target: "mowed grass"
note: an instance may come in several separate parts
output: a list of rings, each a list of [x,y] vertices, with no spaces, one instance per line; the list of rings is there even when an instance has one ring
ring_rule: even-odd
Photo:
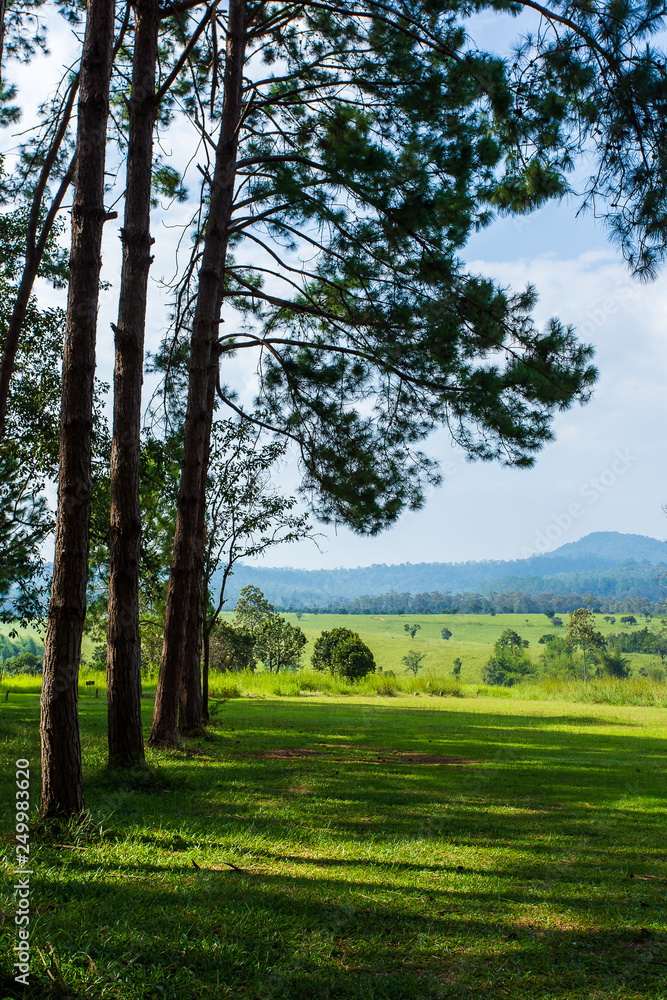
[[[27,998],[63,996],[139,1000],[207,998],[373,1000],[492,997],[627,1000],[667,998],[666,709],[493,699],[315,698],[233,699],[221,705],[207,736],[174,753],[149,751],[151,772],[128,777],[107,772],[104,700],[80,699],[87,803],[93,821],[84,829],[46,830],[35,820],[31,834],[32,982]],[[33,803],[39,793],[38,697],[19,693],[0,703],[0,734],[5,752],[1,787],[5,857],[11,884],[14,759],[31,759]],[[0,945],[5,963],[4,995],[13,996],[8,960],[13,944],[13,897],[9,887],[3,895]],[[145,698],[147,727],[153,705]]]

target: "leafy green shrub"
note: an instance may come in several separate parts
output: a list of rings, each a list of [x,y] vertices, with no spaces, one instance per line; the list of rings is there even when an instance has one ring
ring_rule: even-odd
[[[395,696],[398,690],[398,686],[395,680],[389,677],[385,674],[375,685],[375,690],[378,695],[391,697]]]
[[[428,692],[433,696],[444,697],[463,697],[463,692],[460,684],[453,680],[445,678],[433,683]]]
[[[356,637],[358,638],[358,634],[345,627],[339,627],[327,631],[323,631],[315,642],[311,662],[313,668],[318,671],[323,672],[331,672],[331,663],[334,649],[338,642]]]
[[[332,672],[353,681],[364,677],[368,674],[376,672],[376,666],[373,654],[367,645],[356,634],[354,637],[345,639],[336,644],[332,653],[331,666]]]
[[[539,658],[545,673],[553,676],[569,674],[574,674],[577,669],[573,647],[565,637],[548,634],[541,637],[538,643],[544,645],[544,651]]]
[[[371,650],[361,639],[359,635],[344,627],[340,627],[322,633],[315,642],[312,663],[313,668],[322,672],[327,671],[352,681],[357,680],[376,671],[376,664]]]
[[[494,653],[482,670],[482,680],[489,685],[511,687],[534,673],[534,667],[525,650],[528,645],[527,640],[523,640],[517,633],[509,629],[505,629],[494,646]]]
[[[640,676],[659,682],[664,682],[667,677],[667,675],[664,668],[657,664],[652,664],[647,667],[645,666],[640,667],[639,672]]]
[[[629,676],[630,672],[630,661],[628,657],[622,655],[621,648],[617,645],[610,650],[600,650],[597,654],[597,658],[599,665],[598,672],[610,676],[620,678],[625,678]]]
[[[2,665],[2,672],[7,677],[20,675],[39,676],[42,672],[42,659],[39,655],[28,652],[23,652],[17,656],[5,659]]]

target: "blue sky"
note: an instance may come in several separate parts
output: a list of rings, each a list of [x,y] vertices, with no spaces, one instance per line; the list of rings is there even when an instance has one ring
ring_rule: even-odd
[[[265,565],[289,565],[311,568],[393,563],[517,558],[574,540],[592,531],[611,530],[667,537],[667,521],[661,507],[667,501],[665,432],[667,357],[667,268],[653,284],[641,284],[632,277],[601,226],[588,215],[575,218],[577,203],[574,199],[547,206],[530,217],[500,220],[471,240],[465,255],[470,267],[516,289],[533,283],[541,296],[535,314],[540,325],[554,315],[576,327],[581,338],[595,344],[600,377],[592,402],[559,415],[554,422],[555,440],[541,452],[532,470],[513,470],[492,464],[468,463],[461,451],[452,447],[445,432],[434,434],[425,449],[442,463],[445,485],[430,492],[423,511],[405,515],[394,528],[373,539],[361,538],[344,529],[321,528],[320,551],[310,542],[272,550],[263,561]],[[104,252],[105,276],[113,285],[101,298],[98,349],[98,375],[110,382],[114,354],[109,325],[114,319],[120,265],[118,232],[113,223],[106,228]],[[158,210],[154,219],[156,260],[152,270],[148,344],[155,348],[166,317],[166,302],[159,283],[173,272],[175,234],[166,226],[167,217]],[[10,78],[16,81],[28,112],[45,95],[44,82],[50,63],[25,69],[12,67]],[[69,47],[67,28],[59,27],[53,43],[54,61],[64,58]],[[287,491],[295,489],[299,479],[294,464],[285,465],[278,480]],[[478,24],[478,42],[497,32],[498,18],[486,18]],[[502,19],[505,37],[513,36],[518,23]],[[179,206],[168,215],[185,218],[190,209]],[[54,301],[53,292],[42,290],[45,303]],[[184,137],[175,136],[173,150],[185,144]],[[6,134],[3,149],[10,149],[13,141]]]

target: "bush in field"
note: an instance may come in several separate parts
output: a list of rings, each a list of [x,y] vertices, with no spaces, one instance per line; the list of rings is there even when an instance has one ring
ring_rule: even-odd
[[[512,686],[534,673],[535,669],[525,649],[529,643],[512,630],[506,629],[501,635],[494,646],[494,653],[482,670],[482,678],[486,684],[498,686]]]
[[[358,634],[345,627],[339,627],[322,633],[315,642],[311,663],[314,669],[342,676],[354,681],[375,671],[376,667],[373,655],[368,646],[363,642]]]
[[[462,665],[461,659],[457,657],[453,662],[453,668],[452,673],[456,678],[460,677]]]
[[[245,629],[232,626],[225,622],[220,622],[210,638],[209,655],[209,669],[221,672],[237,672],[245,670],[254,670],[256,665],[253,653],[255,640],[251,633]]]
[[[336,644],[346,639],[357,637],[359,638],[358,634],[345,627],[339,627],[327,631],[323,631],[315,642],[311,662],[313,668],[321,672],[331,671],[331,663],[333,652]]]
[[[106,671],[107,665],[107,648],[106,644],[100,644],[94,647],[91,659],[90,666],[91,669],[97,671]]]
[[[564,636],[546,635],[540,638],[539,643],[544,645],[544,650],[540,657],[540,661],[546,673],[555,676],[565,674],[572,674],[576,672],[577,667],[572,646]]]
[[[360,679],[376,671],[376,664],[371,650],[359,637],[359,636],[343,640],[334,647],[332,658],[332,673],[336,674],[352,681]]]
[[[630,659],[622,654],[620,646],[617,645],[610,650],[600,650],[596,655],[598,662],[598,674],[621,678],[625,678],[629,676],[630,672]]]
[[[641,677],[650,679],[659,682],[665,682],[667,675],[663,667],[657,664],[652,664],[648,666],[641,666],[638,672]]]
[[[41,656],[28,652],[24,652],[15,657],[7,658],[2,664],[2,672],[6,677],[24,674],[32,676],[39,676],[42,672],[42,660]]]

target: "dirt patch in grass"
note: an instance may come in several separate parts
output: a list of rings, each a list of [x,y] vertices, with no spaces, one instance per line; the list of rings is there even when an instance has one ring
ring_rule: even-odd
[[[346,744],[330,744],[328,748],[338,750],[345,750],[368,755],[362,758],[334,757],[329,754],[327,749],[297,748],[275,748],[253,753],[249,756],[265,759],[305,759],[315,757],[327,757],[330,761],[345,762],[361,761],[373,763],[405,763],[423,765],[451,765],[458,766],[479,764],[481,761],[452,756],[445,756],[416,752],[403,752],[379,748],[371,748]]]
[[[393,753],[390,757],[382,759],[382,762],[390,762],[393,760],[399,760],[400,762],[424,765],[452,765],[459,766],[480,764],[482,761],[457,757],[436,755],[416,752],[414,753],[407,752],[405,753]]]

